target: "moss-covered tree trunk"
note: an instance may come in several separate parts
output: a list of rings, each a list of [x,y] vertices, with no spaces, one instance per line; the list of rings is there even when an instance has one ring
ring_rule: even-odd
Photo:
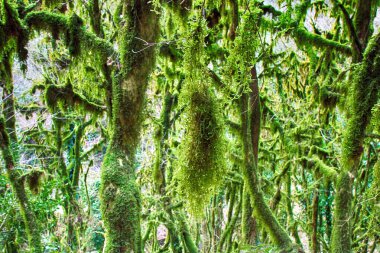
[[[380,73],[380,34],[377,34],[368,45],[363,57],[363,60],[354,72],[352,88],[349,99],[349,117],[344,134],[342,148],[341,171],[338,177],[336,185],[336,190],[334,216],[331,244],[331,252],[336,253],[347,253],[352,252],[351,245],[351,220],[352,206],[351,208],[353,183],[359,165],[363,149],[362,145],[364,140],[366,128],[371,118],[371,110],[378,99],[378,94],[380,86],[380,81],[378,73]]]
[[[149,76],[154,65],[154,47],[150,44],[155,42],[159,34],[158,17],[156,13],[152,11],[153,7],[148,0],[133,0],[124,2],[123,11],[124,20],[120,21],[119,40],[119,46],[121,50],[121,73],[115,76],[113,84],[112,100],[113,108],[112,137],[106,153],[102,167],[101,180],[101,206],[105,229],[105,245],[104,252],[142,252],[141,245],[141,237],[140,218],[141,214],[140,191],[136,183],[135,172],[135,154],[139,139],[145,95]]]
[[[1,86],[3,89],[3,112],[4,118],[0,115],[0,148],[2,152],[8,177],[14,194],[20,206],[21,215],[24,221],[29,243],[29,248],[30,252],[42,252],[42,249],[40,233],[36,221],[36,217],[31,209],[24,185],[24,180],[21,176],[20,170],[17,170],[16,166],[17,152],[17,139],[15,123],[14,87],[13,85],[12,70],[12,62],[13,60],[11,54],[6,54],[1,61],[0,75],[1,79]]]
[[[253,144],[258,145],[258,139],[260,127],[260,112],[259,95],[258,82],[251,82],[250,89],[252,90],[248,93],[243,93],[241,99],[241,112],[242,133],[244,160],[243,172],[245,183],[251,197],[255,218],[257,218],[269,234],[274,243],[284,252],[291,252],[293,249],[292,241],[287,233],[278,222],[265,201],[264,196],[260,188],[260,182],[257,167],[258,169],[257,161],[255,158]],[[255,139],[251,139],[253,135]]]
[[[258,162],[258,153],[260,129],[260,116],[261,118],[260,109],[258,89],[258,82],[257,75],[256,66],[254,66],[251,71],[251,76],[252,80],[251,87],[252,91],[251,96],[254,101],[250,101],[254,104],[251,105],[254,106],[254,111],[251,115],[251,136],[254,159],[256,166]],[[248,186],[246,184],[243,191],[243,200],[242,223],[242,236],[243,242],[248,244],[252,244],[256,243],[257,231],[256,225],[257,227],[256,220],[252,216],[253,210]]]

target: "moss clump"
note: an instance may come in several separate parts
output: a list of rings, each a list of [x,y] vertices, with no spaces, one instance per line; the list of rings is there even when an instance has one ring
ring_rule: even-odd
[[[34,28],[37,30],[42,30],[49,31],[49,30],[54,34],[58,35],[59,32],[66,31],[69,21],[66,16],[62,15],[63,14],[58,14],[47,11],[35,11],[26,15],[25,20],[26,24],[30,27]]]
[[[75,14],[73,14],[70,18],[68,24],[69,29],[68,29],[66,37],[68,47],[69,51],[72,56],[76,56],[80,54],[80,52],[81,46],[79,34],[80,36],[80,29],[83,24],[83,22],[81,18]]]
[[[26,176],[26,181],[28,185],[29,188],[34,195],[38,194],[40,189],[42,179],[44,175],[44,172],[40,170],[31,170]]]
[[[25,20],[26,24],[30,27],[40,31],[42,30],[51,32],[54,39],[58,39],[60,34],[65,36],[65,42],[69,49],[70,52],[74,57],[80,53],[80,48],[86,48],[105,56],[111,56],[115,54],[112,44],[98,37],[94,34],[86,31],[82,20],[75,13],[69,18],[62,14],[53,13],[48,11],[35,11],[26,15]]]
[[[207,63],[204,51],[204,43],[207,31],[206,24],[203,19],[197,19],[194,23],[190,23],[190,31],[187,35],[188,39],[183,46],[185,47],[184,56],[185,84],[180,99],[185,107],[183,118],[185,129],[185,135],[178,149],[178,156],[177,169],[175,173],[175,178],[177,179],[179,192],[183,194],[188,208],[195,216],[200,216],[206,203],[208,202],[210,197],[223,178],[225,170],[223,155],[224,143],[224,133],[220,119],[222,118],[217,107],[217,103],[213,94],[209,87],[209,81],[204,70]]]
[[[0,19],[0,60],[4,54],[8,54],[14,50],[16,51],[19,59],[22,63],[22,69],[26,68],[25,62],[27,57],[27,52],[26,47],[28,40],[28,31],[21,22],[17,8],[14,4],[4,0],[0,4],[0,10],[1,14]]]
[[[60,106],[64,111],[68,108],[79,107],[85,109],[83,110],[95,113],[100,113],[106,109],[103,106],[88,100],[80,94],[74,92],[72,85],[69,80],[65,86],[48,85],[45,89],[45,100],[47,105],[52,109],[54,109]]]
[[[201,214],[210,197],[223,178],[225,167],[223,159],[224,146],[223,135],[223,129],[220,120],[220,116],[216,107],[216,103],[211,95],[211,92],[207,89],[197,89],[191,92],[188,97],[189,103],[185,113],[184,125],[186,126],[185,138],[180,145],[179,150],[179,167],[175,177],[178,179],[178,187],[187,200],[187,205],[191,212],[196,215]]]
[[[331,109],[335,108],[335,107],[339,101],[340,95],[339,93],[332,91],[326,86],[322,86],[319,92],[319,99],[322,106],[327,109]]]

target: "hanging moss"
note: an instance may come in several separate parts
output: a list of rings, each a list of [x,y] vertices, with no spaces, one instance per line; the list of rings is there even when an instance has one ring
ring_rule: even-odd
[[[72,56],[76,56],[79,55],[81,47],[80,39],[79,34],[80,36],[80,29],[83,24],[83,22],[81,18],[74,13],[70,18],[68,21],[68,28],[66,37],[67,41],[66,43],[68,46],[69,51]]]
[[[206,74],[202,72],[203,54],[204,36],[206,27],[204,23],[197,23],[187,42],[188,46],[185,51],[185,70],[186,68],[185,90],[181,97],[183,103],[187,106],[183,115],[185,130],[185,135],[179,147],[178,154],[178,168],[175,176],[178,181],[178,189],[185,197],[189,210],[197,216],[201,214],[204,206],[208,203],[210,197],[221,182],[225,172],[224,157],[224,134],[221,121],[221,116],[214,97],[205,78]]]
[[[26,47],[28,40],[28,31],[21,22],[17,8],[14,4],[4,0],[0,4],[2,17],[1,15],[0,30],[0,60],[3,56],[3,54],[7,54],[10,52],[16,51],[18,57],[21,62],[21,68],[23,71],[26,67],[25,63],[27,56],[27,52]]]
[[[185,19],[187,18],[190,13],[191,8],[193,3],[192,0],[175,0],[167,2],[168,7],[179,17],[184,20]]]
[[[64,86],[48,85],[45,89],[45,99],[46,103],[50,108],[54,109],[60,106],[62,110],[66,111],[68,107],[69,108],[79,107],[84,109],[84,111],[96,113],[102,113],[105,109],[104,107],[87,99],[82,95],[75,92],[74,91],[70,81],[68,80],[67,84]]]
[[[319,95],[319,99],[322,106],[327,109],[331,109],[335,108],[335,107],[339,101],[340,95],[339,93],[332,91],[325,85],[320,88]]]
[[[223,178],[225,167],[223,163],[223,130],[220,121],[220,116],[216,108],[216,104],[209,91],[207,89],[194,91],[190,94],[188,108],[185,113],[186,135],[180,146],[179,167],[179,172],[176,176],[179,181],[179,188],[187,199],[189,208],[195,214],[200,214],[203,210],[204,205],[208,203],[210,197]]]
[[[25,178],[29,188],[34,195],[38,194],[41,186],[41,182],[44,175],[44,172],[40,170],[32,170],[25,175]]]
[[[48,31],[52,33],[53,38],[58,39],[60,34],[66,36],[65,40],[70,51],[74,56],[80,53],[80,47],[92,50],[104,56],[114,56],[115,52],[112,45],[108,42],[92,33],[87,31],[83,24],[83,22],[75,13],[69,18],[62,14],[53,13],[48,11],[35,11],[30,13],[24,18],[28,26],[40,31]]]

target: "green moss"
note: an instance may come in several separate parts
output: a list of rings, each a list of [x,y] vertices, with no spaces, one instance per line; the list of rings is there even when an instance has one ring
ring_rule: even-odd
[[[68,28],[66,38],[69,51],[72,56],[76,56],[80,54],[81,44],[80,37],[81,32],[80,30],[83,25],[83,23],[82,19],[74,13],[69,19],[68,22]]]
[[[223,159],[224,150],[223,129],[220,121],[220,117],[216,107],[216,103],[211,95],[207,87],[204,91],[199,90],[194,91],[190,94],[188,107],[184,113],[186,129],[185,137],[179,148],[179,165],[176,177],[178,180],[178,187],[185,197],[187,201],[187,205],[193,214],[202,214],[204,206],[208,203],[209,199],[222,181],[225,170]]]
[[[373,186],[378,188],[380,191],[380,186],[379,188],[380,182],[380,159],[378,159],[373,168],[373,173],[374,181]]]
[[[331,242],[331,252],[336,253],[342,253],[351,252],[351,228],[350,224],[351,214],[349,210],[352,208],[350,206],[352,198],[351,188],[352,184],[352,180],[350,177],[350,173],[344,170],[339,176],[337,180],[336,187],[336,192],[334,216],[332,235]]]
[[[26,15],[25,20],[28,26],[37,30],[50,31],[52,34],[53,38],[58,39],[60,34],[65,36],[67,46],[68,46],[71,54],[76,55],[80,54],[80,48],[86,48],[105,56],[113,56],[115,53],[112,44],[99,37],[92,33],[87,31],[83,24],[83,22],[75,13],[69,18],[62,14],[59,14],[47,11],[35,11]]]
[[[371,126],[374,132],[379,133],[380,135],[380,102],[378,102],[372,109],[372,115]]]
[[[6,128],[4,117],[0,117],[0,146],[7,171],[7,173],[12,189],[12,191],[18,202],[20,207],[20,212],[22,217],[25,224],[26,232],[28,237],[29,247],[29,251],[32,253],[43,253],[41,242],[40,232],[38,226],[36,222],[36,218],[30,207],[29,201],[26,192],[25,193],[24,180],[20,174],[20,170],[16,170],[16,163],[14,153],[11,151],[14,150]]]
[[[38,194],[40,189],[41,183],[41,181],[44,175],[44,172],[40,170],[31,170],[25,175],[25,179],[27,183],[29,188],[34,195]]]
[[[178,189],[185,197],[187,206],[194,215],[199,216],[202,214],[204,206],[208,203],[209,199],[221,182],[225,173],[224,154],[224,132],[221,121],[221,117],[216,99],[209,87],[210,80],[203,78],[207,75],[203,72],[205,63],[204,54],[204,40],[206,32],[206,24],[202,21],[196,21],[193,25],[191,32],[189,32],[185,50],[184,63],[186,73],[184,90],[181,95],[180,99],[186,107],[183,117],[185,129],[185,135],[178,149],[178,166],[175,176],[178,181]]]
[[[338,175],[338,174],[335,168],[327,165],[321,160],[318,157],[314,156],[313,156],[313,160],[316,164],[317,169],[324,175],[326,179],[333,181]]]
[[[14,91],[14,87],[12,73],[13,58],[13,54],[5,54],[0,62],[0,79],[3,83],[3,97],[8,97],[3,102],[2,108],[4,117],[7,119],[6,123],[6,127],[10,135],[11,142],[17,143],[16,131],[14,130],[16,126],[15,107],[15,99],[13,95]]]
[[[351,207],[353,179],[357,172],[357,170],[363,150],[363,143],[367,126],[371,118],[371,111],[378,99],[378,95],[380,87],[380,79],[378,75],[380,71],[380,34],[377,34],[369,43],[365,52],[363,60],[355,70],[353,76],[350,96],[350,100],[348,101],[349,109],[348,113],[349,117],[343,137],[342,150],[342,160],[341,158],[342,170],[337,180],[334,216],[334,222],[331,243],[331,252],[351,252],[351,236],[352,232],[349,222],[351,218],[352,207]]]
[[[351,47],[332,40],[328,39],[325,38],[320,35],[311,33],[304,28],[300,27],[295,27],[297,28],[294,28],[293,34],[300,44],[309,44],[322,49],[330,48],[331,49],[336,50],[347,55],[351,55],[352,52]]]
[[[176,62],[182,59],[183,56],[180,50],[178,50],[177,45],[172,43],[165,43],[161,45],[159,49],[159,52],[161,56],[168,57],[172,62]]]
[[[322,106],[327,109],[331,109],[335,108],[335,107],[339,101],[340,95],[339,93],[332,91],[326,86],[322,86],[320,89],[319,94],[319,100]]]
[[[105,109],[104,107],[98,104],[88,100],[82,95],[77,93],[73,91],[73,88],[70,81],[68,80],[67,85],[63,86],[48,85],[45,89],[45,99],[47,106],[54,110],[59,107],[64,111],[68,108],[72,108],[79,107],[83,109],[84,111],[89,112],[98,113],[102,113]]]
[[[101,185],[100,194],[102,206],[101,207],[103,215],[104,224],[106,231],[106,245],[105,252],[141,252],[140,245],[141,241],[140,218],[141,207],[140,192],[135,180],[133,164],[125,154],[116,147],[110,146],[108,149],[103,162],[101,176]]]
[[[355,70],[353,74],[353,83],[351,90],[349,101],[349,118],[343,140],[343,153],[342,162],[345,170],[349,170],[355,164],[362,153],[363,150],[362,145],[365,135],[366,128],[371,118],[371,112],[378,99],[378,95],[380,84],[380,79],[378,75],[380,68],[380,45],[376,44],[380,39],[380,35],[377,35],[370,43],[364,55],[364,60]]]
[[[27,52],[26,47],[28,40],[28,30],[24,26],[20,20],[18,11],[16,5],[7,1],[8,0],[3,0],[0,4],[1,8],[1,12],[0,33],[0,60],[3,56],[3,54],[8,54],[14,51],[16,51],[19,59],[22,64],[21,68],[24,70],[26,67],[25,63],[27,56]]]
[[[101,199],[102,213],[106,232],[105,234],[106,246],[104,252],[127,252],[142,253],[141,242],[140,219],[141,211],[140,190],[135,181],[135,152],[139,142],[141,125],[143,117],[144,99],[149,77],[155,62],[155,48],[147,45],[141,39],[151,43],[156,43],[159,33],[159,22],[157,14],[153,12],[151,3],[146,1],[138,0],[131,2],[123,2],[123,13],[126,17],[119,24],[119,40],[121,68],[119,72],[113,76],[112,85],[112,125],[111,140],[102,166],[101,185]]]
[[[67,17],[64,15],[51,12],[47,11],[33,11],[35,12],[28,13],[25,18],[25,21],[28,26],[36,29],[37,30],[51,31],[53,33],[65,32],[67,29],[69,21]]]
[[[192,9],[193,0],[175,0],[168,2],[167,1],[167,5],[177,16],[183,20],[185,20],[188,16],[190,13],[190,11],[188,11]]]

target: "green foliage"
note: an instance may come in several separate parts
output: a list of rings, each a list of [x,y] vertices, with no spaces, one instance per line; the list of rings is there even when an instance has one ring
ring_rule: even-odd
[[[40,1],[0,0],[0,91],[3,95],[0,104],[0,145],[4,159],[0,160],[0,251],[15,252],[38,251],[40,235],[45,252],[174,252],[304,252],[298,246],[306,248],[300,232],[310,238],[311,252],[375,252],[374,243],[378,238],[379,183],[380,173],[378,157],[380,126],[379,87],[379,35],[367,46],[365,38],[360,43],[365,54],[358,52],[354,34],[369,38],[373,31],[373,22],[379,1],[366,5],[361,1],[345,1],[342,5],[346,12],[339,10],[339,1],[332,7],[324,1],[276,1],[266,4],[256,1],[219,0],[127,1],[114,2],[109,0],[71,1],[44,0]],[[27,41],[31,67],[23,79],[18,70],[20,60],[25,62]],[[31,78],[42,95],[32,94],[28,105],[23,97]],[[102,133],[89,138],[88,127]],[[202,222],[187,215],[188,210],[198,218],[204,216]],[[153,69],[157,79],[148,79]],[[333,25],[323,25],[325,18]],[[108,142],[106,156],[103,142]]]

